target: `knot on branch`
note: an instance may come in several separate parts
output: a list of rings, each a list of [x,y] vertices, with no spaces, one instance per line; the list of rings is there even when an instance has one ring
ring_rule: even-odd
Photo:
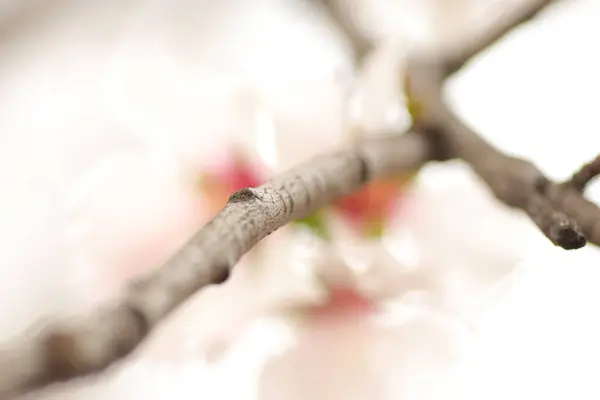
[[[234,193],[229,197],[228,202],[229,203],[236,203],[243,202],[259,198],[254,189],[250,188],[244,188]]]
[[[225,282],[229,279],[231,271],[231,266],[229,265],[222,265],[222,266],[215,268],[211,276],[211,282],[212,284],[219,285]]]

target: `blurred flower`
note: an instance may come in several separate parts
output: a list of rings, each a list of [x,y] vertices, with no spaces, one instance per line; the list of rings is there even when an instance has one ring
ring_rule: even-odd
[[[360,234],[366,237],[381,237],[384,231],[402,199],[403,189],[408,183],[412,177],[410,174],[396,179],[379,180],[371,183],[358,191],[341,199],[333,205],[333,209],[340,213]]]
[[[397,219],[385,240],[387,246],[401,262],[413,265],[420,273],[425,274],[436,289],[431,293],[438,297],[439,304],[449,308],[477,306],[498,287],[527,255],[527,249],[538,234],[522,216],[498,202],[463,164],[447,164],[442,167],[429,165],[420,174],[415,183],[415,190],[398,214]],[[412,245],[412,249],[405,248]]]
[[[336,239],[336,227],[331,225],[330,212],[340,216],[345,228],[349,228],[352,233],[363,239],[381,238],[401,201],[404,187],[408,184],[409,178],[402,178],[374,181],[356,192],[342,198],[308,217],[294,221],[292,225],[306,227],[319,237],[328,241]]]
[[[410,398],[433,382],[434,377],[453,362],[459,355],[467,330],[449,319],[426,308],[404,308],[404,315],[389,318],[377,295],[377,289],[372,287],[370,292],[363,290],[359,275],[354,275],[340,259],[336,260],[329,259],[318,263],[317,270],[321,272],[321,283],[327,287],[327,297],[319,304],[299,305],[280,314],[281,318],[290,322],[294,328],[296,340],[287,350],[269,359],[261,375],[260,390],[260,399],[299,399],[308,396],[314,399],[397,399]],[[385,288],[384,282],[380,281],[380,288]]]

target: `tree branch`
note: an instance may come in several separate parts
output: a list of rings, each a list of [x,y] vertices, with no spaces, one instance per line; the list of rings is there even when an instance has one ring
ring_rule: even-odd
[[[452,50],[452,54],[448,54],[445,60],[445,75],[448,76],[456,72],[460,69],[471,59],[492,46],[499,40],[519,26],[528,22],[553,3],[557,2],[557,0],[527,0],[521,4],[519,8],[515,10],[507,10],[506,15],[502,16],[486,31],[474,37],[472,42],[463,43],[461,46]]]
[[[582,192],[589,183],[600,174],[600,154],[595,159],[581,167],[578,171],[574,173],[570,180],[566,183],[571,185],[575,190]]]
[[[434,138],[438,147],[436,151],[438,159],[443,160],[454,158],[462,159],[469,164],[477,175],[485,182],[496,197],[507,205],[524,211],[552,243],[565,249],[576,249],[586,245],[586,239],[600,245],[600,228],[596,222],[600,220],[600,209],[583,198],[573,185],[577,185],[582,189],[587,176],[597,174],[598,162],[588,165],[575,175],[570,185],[561,185],[552,182],[531,162],[502,153],[459,119],[447,105],[443,97],[443,86],[446,78],[456,71],[482,50],[499,39],[517,25],[527,21],[552,2],[551,0],[535,0],[528,3],[487,32],[465,46],[432,56],[415,57],[409,60],[407,74],[407,96],[412,106],[415,130]]]
[[[581,196],[581,190],[596,167],[583,168],[568,184],[553,184],[531,163],[501,153],[458,119],[444,103],[442,93],[444,80],[480,51],[487,47],[508,31],[537,13],[551,1],[533,0],[516,13],[484,33],[476,40],[443,56],[415,58],[409,62],[408,84],[410,101],[418,104],[414,129],[408,133],[364,141],[334,154],[320,156],[285,173],[256,188],[247,188],[233,194],[225,208],[203,228],[165,265],[132,285],[116,305],[108,306],[76,324],[49,328],[40,335],[41,341],[25,347],[14,346],[0,353],[0,399],[17,392],[99,371],[132,352],[160,321],[195,292],[208,285],[223,282],[239,259],[264,237],[294,219],[307,216],[323,206],[373,180],[417,169],[429,161],[459,158],[469,163],[500,200],[525,212],[553,242],[566,248],[576,248],[585,244],[584,233],[592,243],[600,243],[600,210]]]
[[[69,379],[102,370],[115,361],[130,353],[158,323],[166,317],[170,312],[203,286],[224,282],[239,259],[263,238],[292,220],[307,216],[338,198],[355,191],[368,181],[418,169],[431,158],[429,144],[424,136],[410,132],[362,142],[337,153],[317,157],[282,174],[257,188],[247,188],[233,194],[224,209],[189,241],[174,257],[159,269],[132,285],[117,305],[108,307],[73,326],[53,327],[41,335],[43,339],[40,349],[32,355],[10,349],[0,355],[0,371],[13,369],[12,374],[0,376],[0,399],[17,390],[28,390],[50,383]],[[11,365],[27,355],[29,362],[16,372]]]

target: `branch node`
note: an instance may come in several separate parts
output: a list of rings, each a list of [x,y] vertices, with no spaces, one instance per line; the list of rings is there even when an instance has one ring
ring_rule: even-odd
[[[234,193],[229,197],[228,202],[229,203],[236,203],[243,202],[260,198],[256,192],[255,189],[251,188],[244,188]]]
[[[228,266],[221,266],[223,267],[216,268],[212,277],[211,282],[214,284],[221,284],[228,280],[230,276],[230,272],[231,268]]]

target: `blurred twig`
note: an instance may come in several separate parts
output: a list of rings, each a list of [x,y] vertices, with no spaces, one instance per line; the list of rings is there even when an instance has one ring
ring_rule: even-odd
[[[574,175],[570,185],[560,185],[549,181],[536,166],[529,161],[507,155],[495,148],[458,118],[444,100],[443,94],[444,84],[448,77],[459,70],[471,59],[500,39],[514,28],[528,21],[556,0],[529,0],[519,8],[501,18],[487,30],[456,47],[448,47],[439,53],[409,57],[406,75],[406,92],[409,108],[414,121],[414,130],[428,137],[435,159],[439,161],[457,158],[467,162],[479,177],[483,179],[497,198],[508,205],[523,210],[539,228],[553,243],[566,249],[575,249],[586,245],[586,239],[600,245],[600,222],[600,209],[582,197],[580,193],[591,178],[599,173],[600,163],[598,159],[587,165]],[[335,7],[333,0],[322,0],[350,38],[362,37],[352,31],[356,29],[349,25],[343,11]],[[363,39],[356,46],[365,48]]]
[[[356,29],[355,22],[353,19],[353,13],[348,9],[352,6],[353,0],[318,0],[324,7],[326,13],[332,18],[348,39],[352,45],[354,56],[357,63],[360,63],[368,54],[372,48],[372,43],[360,29]]]
[[[576,171],[568,182],[571,186],[578,191],[583,191],[590,181],[597,177],[600,173],[600,154],[595,159],[581,167],[577,172]]]
[[[596,221],[600,221],[600,209],[586,200],[573,186],[557,184],[548,180],[538,168],[529,161],[504,154],[486,141],[476,132],[460,120],[446,104],[443,97],[443,85],[447,77],[460,68],[474,56],[518,25],[529,20],[553,0],[530,0],[524,6],[472,41],[456,49],[448,49],[445,53],[411,58],[408,63],[407,78],[407,96],[412,104],[416,130],[434,138],[439,147],[437,151],[439,159],[459,158],[468,163],[474,171],[489,187],[496,197],[507,205],[523,210],[539,228],[555,245],[568,249],[580,248],[586,244],[586,239],[600,245],[600,230]],[[575,176],[580,177],[589,167]]]
[[[361,142],[352,147],[333,154],[320,156],[277,177],[257,188],[247,188],[232,195],[226,207],[185,245],[172,259],[159,269],[130,287],[119,304],[105,308],[75,327],[66,326],[40,336],[40,351],[34,353],[14,348],[8,353],[0,353],[0,371],[10,370],[12,374],[0,376],[0,398],[18,390],[24,390],[98,371],[124,357],[137,347],[147,334],[176,307],[204,286],[224,281],[233,267],[246,252],[262,239],[291,220],[309,215],[328,203],[359,188],[370,180],[417,169],[428,161],[458,158],[468,162],[501,201],[525,211],[553,242],[565,248],[581,247],[586,241],[578,226],[592,243],[600,244],[600,210],[571,185],[552,183],[531,163],[501,153],[460,121],[444,103],[441,89],[445,79],[478,53],[514,27],[532,17],[551,1],[531,0],[511,16],[463,47],[431,57],[416,57],[410,60],[407,79],[409,100],[418,106],[412,108],[415,124],[411,132]],[[27,359],[16,369],[11,366]]]
[[[28,31],[43,23],[50,16],[59,15],[65,8],[69,6],[69,2],[62,0],[10,0],[8,5],[2,7],[8,7],[8,11],[6,15],[0,15],[0,43],[9,41],[15,36]]]

